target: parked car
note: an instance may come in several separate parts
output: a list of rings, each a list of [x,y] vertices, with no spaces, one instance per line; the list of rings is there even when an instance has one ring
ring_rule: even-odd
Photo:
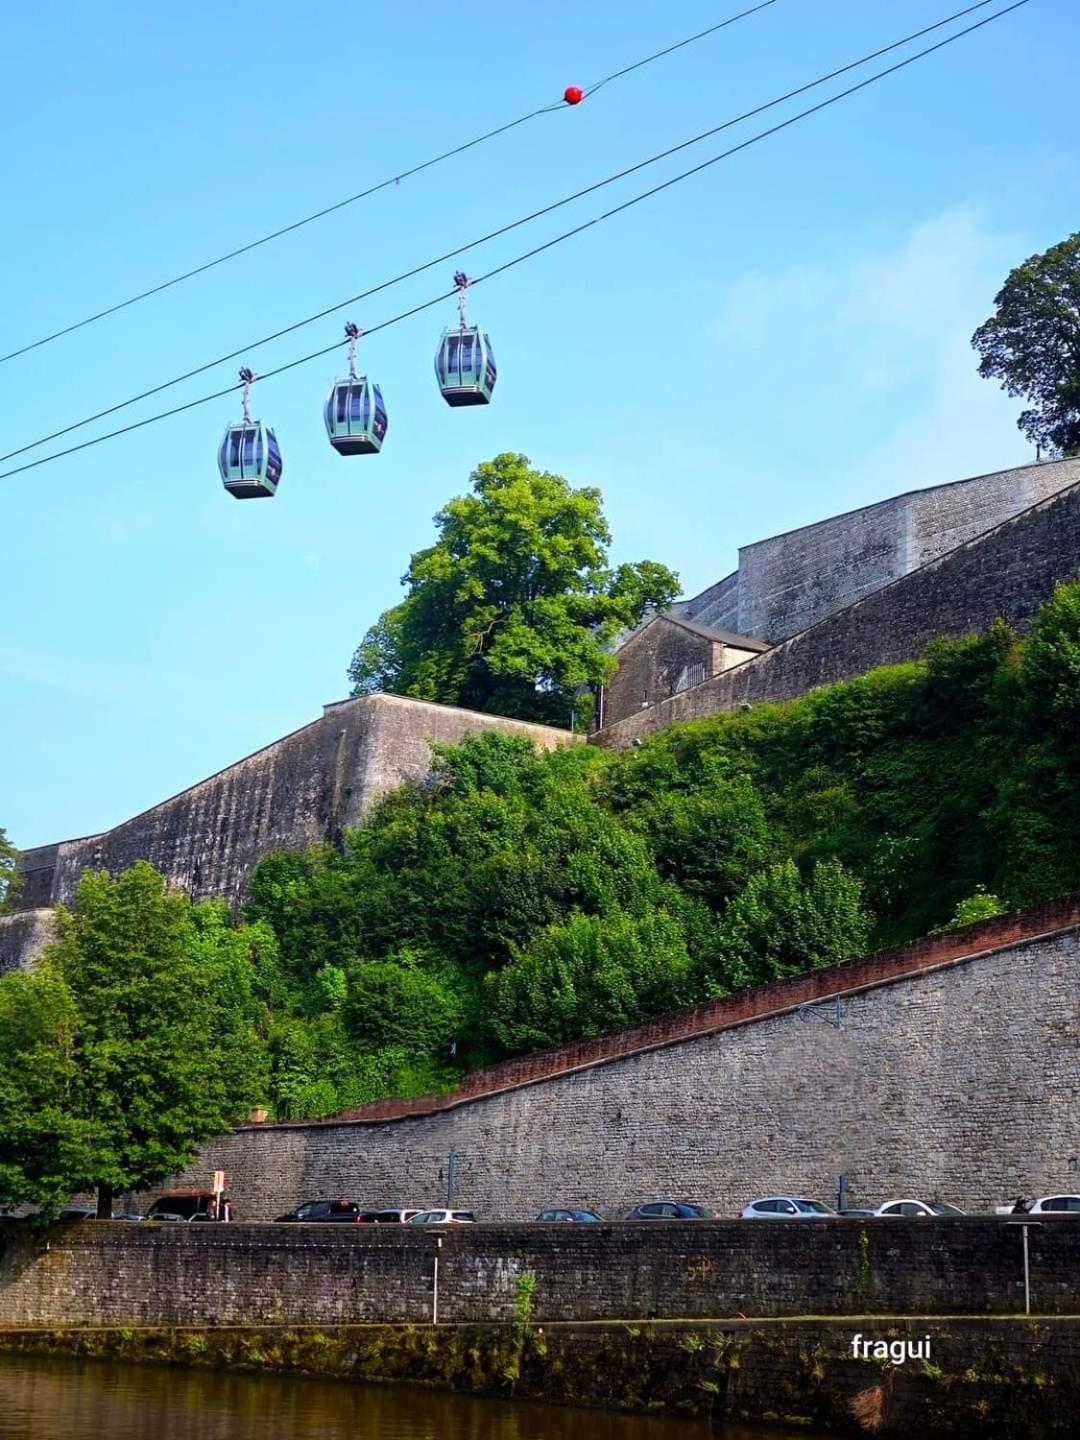
[[[97,1219],[96,1206],[68,1206],[61,1211],[57,1217],[60,1222],[71,1222]],[[138,1213],[114,1210],[109,1219],[113,1221],[123,1221],[128,1222],[141,1221],[143,1217]]]
[[[602,1221],[603,1217],[593,1210],[584,1208],[553,1208],[542,1211],[536,1218],[538,1222],[566,1222],[589,1223]]]
[[[873,1212],[877,1216],[884,1216],[914,1218],[933,1218],[937,1216],[959,1216],[967,1213],[957,1207],[942,1201],[932,1201],[928,1202],[914,1199],[899,1199],[885,1202]]]
[[[804,1197],[788,1196],[773,1196],[763,1198],[750,1203],[741,1212],[742,1218],[757,1219],[806,1219],[836,1216],[838,1212],[822,1202]]]
[[[415,1213],[405,1222],[411,1225],[432,1224],[450,1224],[475,1223],[475,1215],[472,1211],[438,1208]]]
[[[698,1220],[712,1218],[709,1210],[697,1204],[664,1200],[644,1203],[638,1206],[626,1216],[626,1220]]]
[[[870,1218],[876,1216],[876,1210],[869,1208],[851,1207],[847,1207],[837,1212],[840,1218]]]
[[[1028,1208],[1027,1213],[1035,1214],[1054,1213],[1065,1213],[1080,1214],[1080,1196],[1073,1194],[1060,1194],[1035,1200]]]
[[[149,1221],[191,1222],[228,1221],[232,1219],[231,1199],[212,1190],[187,1190],[168,1192],[153,1202],[144,1218]]]
[[[416,1207],[411,1208],[389,1208],[361,1211],[358,1218],[360,1223],[405,1223],[420,1212]]]
[[[330,1222],[359,1223],[363,1213],[359,1203],[345,1199],[321,1200],[304,1203],[292,1211],[277,1217],[275,1223],[325,1223]]]

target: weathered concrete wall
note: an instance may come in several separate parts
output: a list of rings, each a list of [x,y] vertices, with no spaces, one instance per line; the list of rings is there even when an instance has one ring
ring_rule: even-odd
[[[476,730],[493,729],[526,736],[543,749],[571,742],[574,736],[556,729],[388,695],[377,695],[325,706],[323,717],[106,833],[27,851],[24,863],[25,883],[19,898],[24,909],[70,901],[80,873],[90,865],[118,872],[139,859],[149,860],[173,882],[199,898],[221,895],[233,902],[241,896],[249,869],[269,850],[333,840],[343,827],[357,823],[379,795],[407,781],[422,780],[430,771],[430,742],[454,743]]]
[[[78,1224],[52,1228],[45,1237],[25,1225],[7,1225],[0,1269],[0,1324],[328,1324],[431,1320],[433,1260],[439,1258],[439,1315],[441,1322],[513,1321],[518,1276],[535,1275],[534,1322],[723,1316],[1016,1314],[1023,1311],[1023,1272],[1019,1231],[1000,1217],[962,1217],[925,1223],[831,1219],[802,1223],[724,1221],[583,1225],[419,1227],[332,1225],[319,1226]],[[1073,1314],[1080,1261],[1080,1225],[1062,1216],[1031,1233],[1031,1281],[1039,1314]]]
[[[875,666],[918,658],[933,638],[985,630],[998,616],[1025,630],[1058,581],[1073,581],[1080,572],[1080,485],[1074,485],[844,609],[766,652],[695,687],[603,728],[594,738],[596,743],[617,748],[676,723],[735,709],[741,704],[792,699],[816,687],[863,674]]]
[[[1027,466],[916,491],[740,548],[738,572],[673,608],[688,618],[776,643],[798,633],[1066,487],[1080,482],[1080,458]]]
[[[1032,936],[1071,915],[1071,928],[1010,944],[1017,917],[873,956],[650,1022],[645,1026],[479,1072],[455,1097],[417,1102],[386,1102],[331,1121],[246,1127],[211,1144],[179,1184],[207,1184],[216,1168],[224,1169],[241,1219],[268,1219],[306,1199],[345,1193],[368,1205],[444,1204],[447,1157],[457,1151],[457,1203],[493,1220],[528,1219],[550,1204],[585,1204],[616,1218],[644,1199],[668,1196],[696,1200],[730,1216],[756,1195],[793,1192],[832,1197],[840,1172],[849,1175],[853,1205],[909,1194],[941,1195],[968,1209],[987,1210],[1019,1193],[1044,1194],[1080,1183],[1080,929],[1075,901],[1027,915]],[[843,1029],[800,1016],[799,1005],[843,995]]]
[[[13,969],[21,968],[54,939],[54,913],[49,907],[0,915],[0,974]]]

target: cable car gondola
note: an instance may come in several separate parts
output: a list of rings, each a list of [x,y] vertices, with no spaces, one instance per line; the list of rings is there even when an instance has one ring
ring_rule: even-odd
[[[444,330],[435,360],[435,369],[442,395],[448,404],[454,407],[489,403],[496,383],[497,370],[490,339],[477,325],[468,325],[466,315],[466,291],[469,281],[463,271],[457,271],[454,277],[458,293],[459,323],[457,327]]]
[[[379,386],[356,372],[356,346],[361,332],[351,320],[344,328],[349,344],[349,376],[334,383],[324,409],[325,422],[331,445],[341,455],[377,454],[381,449],[388,425],[387,414]]]
[[[239,371],[243,386],[243,420],[227,427],[218,452],[218,464],[224,486],[236,499],[272,497],[276,492],[282,471],[282,459],[274,431],[250,416],[250,390],[255,378],[248,366]]]

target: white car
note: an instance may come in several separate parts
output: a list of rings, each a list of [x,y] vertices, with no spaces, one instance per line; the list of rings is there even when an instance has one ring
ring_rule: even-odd
[[[410,1225],[433,1224],[450,1224],[475,1223],[475,1214],[470,1211],[441,1208],[417,1212],[410,1217],[405,1223]]]
[[[1043,1197],[1034,1201],[1028,1208],[1027,1213],[1033,1214],[1050,1213],[1069,1213],[1080,1214],[1080,1196],[1067,1194]]]
[[[790,1196],[775,1196],[760,1199],[750,1203],[741,1212],[742,1218],[755,1219],[805,1219],[837,1216],[835,1210],[819,1201],[805,1198]]]
[[[945,1202],[937,1201],[927,1202],[915,1199],[901,1199],[886,1201],[873,1212],[877,1216],[884,1216],[914,1218],[932,1218],[940,1216],[959,1216],[966,1213],[957,1207]]]

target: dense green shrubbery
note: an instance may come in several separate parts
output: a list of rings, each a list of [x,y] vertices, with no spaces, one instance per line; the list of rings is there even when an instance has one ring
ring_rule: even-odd
[[[620,755],[582,747],[538,756],[523,740],[487,732],[437,755],[434,782],[388,795],[343,847],[267,857],[254,874],[248,918],[275,931],[290,999],[273,1029],[273,1104],[296,1115],[452,1080],[459,1068],[631,1023],[668,1009],[1080,888],[1080,741],[1080,585],[1060,588],[1025,642],[1000,622],[986,636],[937,643],[922,662],[888,667],[796,700],[675,727]]]
[[[675,727],[620,755],[582,746],[539,755],[523,739],[487,732],[436,754],[432,783],[390,793],[338,849],[268,855],[253,874],[245,924],[231,929],[222,909],[168,896],[145,864],[118,880],[87,876],[60,945],[38,974],[0,980],[0,1134],[24,1136],[22,1169],[0,1166],[0,1201],[31,1185],[38,1198],[62,1190],[76,1156],[86,1176],[115,1185],[256,1100],[284,1119],[315,1116],[382,1097],[451,1089],[462,1070],[511,1053],[564,1042],[899,941],[1080,888],[1080,585],[1060,588],[1025,642],[999,623],[986,636],[936,644],[922,662],[887,668],[796,700]],[[164,1139],[124,1138],[125,1097],[143,1093],[143,1071],[168,1110],[157,1059],[193,1049],[186,1026],[199,1036],[196,1064],[185,1072],[196,1120],[166,1118]],[[125,1055],[115,1075],[114,1135],[84,1082],[91,1066]],[[164,986],[172,1009],[133,1029],[124,1018],[129,998]]]

